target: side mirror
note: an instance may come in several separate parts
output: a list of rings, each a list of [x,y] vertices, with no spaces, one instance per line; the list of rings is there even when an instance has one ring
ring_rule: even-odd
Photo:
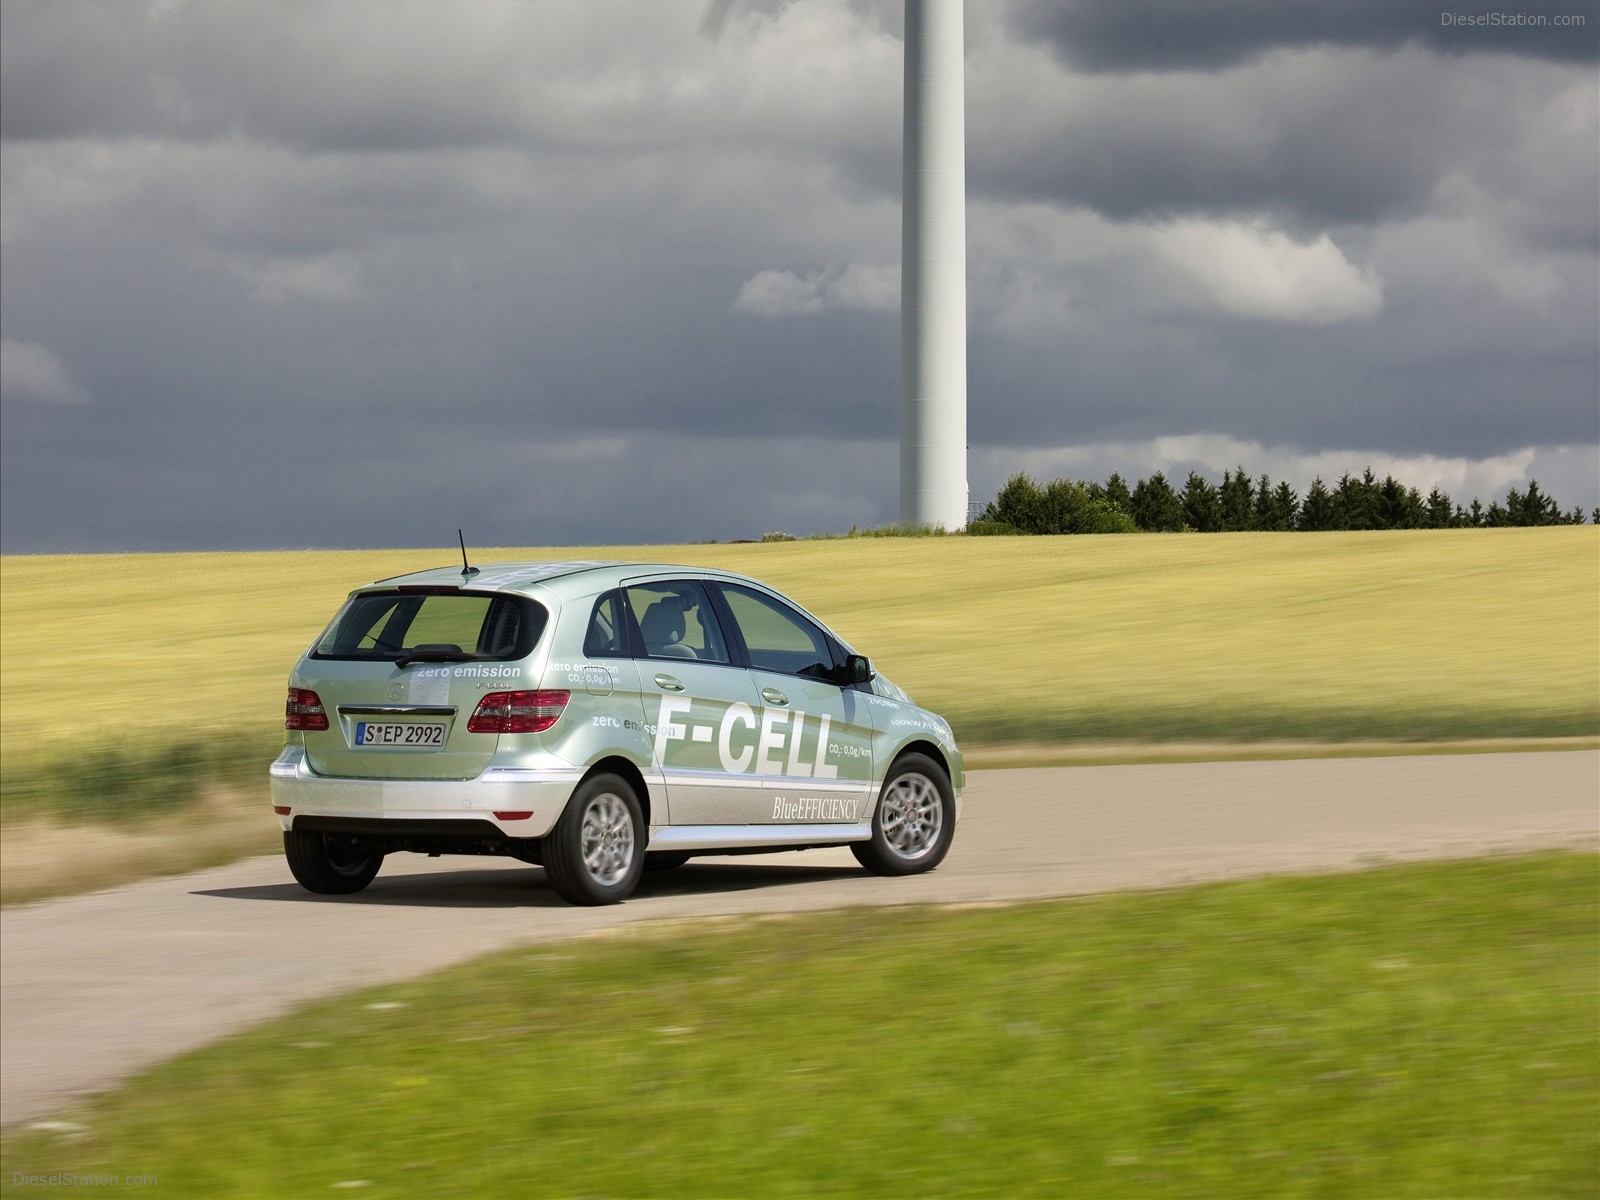
[[[851,654],[847,656],[844,664],[839,672],[842,687],[870,682],[875,676],[869,660],[863,656]]]

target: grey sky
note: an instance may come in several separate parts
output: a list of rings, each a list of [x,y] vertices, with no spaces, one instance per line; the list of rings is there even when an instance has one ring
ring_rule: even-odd
[[[736,3],[717,43],[698,37],[702,0],[392,3],[381,0],[8,0],[0,10],[0,492],[5,551],[445,544],[462,525],[479,545],[683,540],[840,529],[892,522],[897,498],[900,4],[820,0]],[[1092,478],[1243,466],[1303,485],[1367,466],[1485,501],[1533,475],[1568,506],[1600,504],[1600,12],[1595,4],[1447,5],[1448,14],[1542,17],[1545,24],[1445,25],[1439,7],[1365,0],[1310,5],[1262,0],[968,1],[968,87],[971,484],[982,500],[1014,469]]]

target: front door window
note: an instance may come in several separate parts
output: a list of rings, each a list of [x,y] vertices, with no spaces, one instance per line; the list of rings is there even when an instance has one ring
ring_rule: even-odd
[[[773,596],[736,584],[717,584],[748,654],[751,677],[761,702],[755,769],[766,788],[756,820],[763,823],[802,824],[859,823],[870,819],[870,789],[873,777],[871,716],[860,692],[835,683],[833,642],[814,622]]]

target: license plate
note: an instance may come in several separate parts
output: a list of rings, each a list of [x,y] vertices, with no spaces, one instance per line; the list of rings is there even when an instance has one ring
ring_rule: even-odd
[[[359,746],[437,747],[444,746],[445,725],[440,723],[400,722],[357,722],[355,730],[355,744]]]

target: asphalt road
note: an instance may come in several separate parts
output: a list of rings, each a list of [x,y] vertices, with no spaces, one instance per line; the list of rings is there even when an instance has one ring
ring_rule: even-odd
[[[350,898],[316,898],[295,886],[277,856],[0,912],[0,1121],[28,1122],[157,1062],[283,1013],[308,1000],[419,974],[507,946],[579,936],[627,924],[728,914],[920,903],[985,903],[1161,886],[1243,875],[1343,869],[1382,862],[1600,843],[1600,751],[1549,753],[975,771],[969,778],[962,822],[951,855],[935,873],[896,881],[867,876],[844,850],[701,861],[647,880],[629,903],[601,910],[566,907],[545,885],[539,869],[507,860],[397,856],[367,892]]]

